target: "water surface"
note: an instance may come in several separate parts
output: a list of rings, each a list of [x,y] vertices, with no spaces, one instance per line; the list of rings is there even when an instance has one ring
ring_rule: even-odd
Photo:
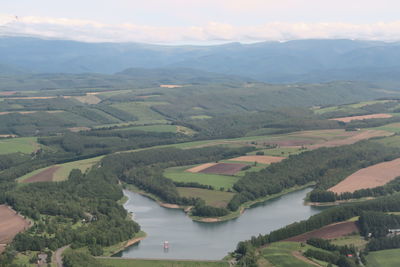
[[[319,212],[324,208],[318,207],[303,206],[303,199],[311,189],[307,188],[265,202],[245,211],[243,215],[236,219],[225,222],[213,223],[206,223],[194,222],[181,210],[163,208],[152,200],[139,194],[128,191],[123,192],[129,198],[124,208],[133,213],[134,219],[148,235],[143,241],[126,249],[117,255],[123,257],[152,258],[195,259],[222,259],[229,252],[234,250],[238,242],[249,239],[252,235],[265,234],[296,221],[306,219],[310,216]],[[164,251],[163,246],[164,241],[168,241],[170,245],[168,252]]]

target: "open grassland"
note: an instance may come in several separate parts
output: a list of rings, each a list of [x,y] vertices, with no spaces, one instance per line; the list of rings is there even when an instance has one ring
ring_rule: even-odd
[[[202,261],[192,260],[194,261],[186,260],[163,260],[141,259],[135,259],[113,258],[97,258],[98,261],[103,264],[112,267],[154,267],[227,267],[229,266],[228,262],[222,261]]]
[[[321,266],[301,255],[303,254],[301,253],[312,247],[308,245],[301,246],[301,244],[296,242],[275,242],[277,243],[272,243],[266,247],[261,250],[260,253],[271,265],[269,266],[282,267],[302,267]],[[322,266],[326,266],[324,262]]]
[[[281,161],[286,158],[284,157],[267,156],[257,155],[253,155],[249,156],[243,156],[231,159],[229,160],[231,161],[250,162],[255,162],[259,163],[266,164],[276,163]]]
[[[20,138],[16,138],[0,139],[0,155],[2,154],[6,154],[19,152],[29,154],[35,151],[40,148],[40,146],[37,142],[37,138],[35,137],[24,137]]]
[[[330,119],[332,120],[344,122],[346,123],[357,120],[377,119],[382,118],[390,118],[393,116],[390,114],[381,113],[379,114],[374,114],[358,116],[353,116],[336,118]]]
[[[205,115],[194,115],[189,117],[192,119],[209,119],[213,117],[206,115]]]
[[[177,131],[177,127],[176,125],[162,124],[160,125],[153,125],[141,126],[137,126],[125,128],[123,128],[116,131],[135,130],[145,131],[154,132],[167,132],[176,133]]]
[[[234,194],[235,193],[227,192],[223,192],[215,190],[211,190],[196,188],[182,187],[178,187],[178,191],[181,196],[184,197],[198,197],[205,200],[206,204],[211,206],[218,207],[226,207],[229,202],[232,198]]]
[[[0,254],[4,250],[5,246],[12,241],[16,234],[22,231],[27,229],[30,223],[23,218],[12,209],[5,205],[0,205]]]
[[[265,155],[279,157],[286,157],[290,155],[295,155],[303,152],[306,150],[299,147],[277,147],[279,148],[275,148],[263,149],[259,150],[248,153],[248,155],[254,155],[258,152],[263,152],[264,154]]]
[[[393,101],[394,100],[376,100],[374,101],[366,101],[353,104],[344,105],[338,106],[334,106],[323,108],[315,108],[313,109],[316,114],[322,114],[332,112],[336,112],[338,111],[345,112],[360,108],[371,105],[381,103],[385,103]]]
[[[165,176],[177,182],[196,182],[200,184],[213,186],[215,189],[219,189],[222,187],[226,189],[232,188],[233,184],[240,178],[233,176],[219,175],[215,174],[195,173],[186,172],[185,170],[188,169],[188,165],[184,167],[178,167],[168,168],[164,173]]]
[[[333,244],[341,246],[348,245],[348,246],[353,245],[357,248],[362,249],[364,249],[368,241],[367,241],[361,236],[357,234],[351,234],[353,235],[348,235],[334,239],[330,242]]]
[[[396,134],[400,133],[400,123],[393,123],[385,125],[379,127],[371,128],[372,129],[377,130],[381,130],[389,132],[396,133]]]
[[[164,117],[160,114],[156,112],[151,109],[152,106],[168,104],[169,103],[163,102],[131,102],[127,103],[123,103],[113,104],[112,106],[116,108],[126,112],[133,115],[138,118],[138,121],[136,121],[136,124],[150,124],[156,122],[162,121],[166,124],[166,121]]]
[[[305,242],[310,238],[315,237],[325,239],[333,239],[348,235],[359,231],[355,223],[356,222],[351,222],[347,221],[345,222],[341,222],[328,225],[316,230],[311,231],[303,234],[286,239],[285,241],[304,242]]]
[[[366,258],[367,260],[367,267],[396,267],[400,266],[400,249],[390,249],[388,250],[384,250],[372,252],[370,252]]]
[[[338,194],[346,192],[353,192],[357,190],[362,189],[372,188],[384,185],[399,176],[400,176],[400,158],[388,162],[384,162],[367,167],[357,171],[336,185],[328,189],[328,190]]]

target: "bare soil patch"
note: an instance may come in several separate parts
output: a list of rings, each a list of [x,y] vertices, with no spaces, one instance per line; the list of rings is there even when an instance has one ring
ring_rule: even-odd
[[[16,91],[7,91],[3,92],[0,92],[0,95],[4,96],[8,96],[13,95],[17,93]]]
[[[233,175],[241,170],[242,170],[243,167],[247,166],[247,164],[229,163],[217,163],[215,165],[202,170],[201,173],[223,174],[229,175]]]
[[[316,230],[312,231],[296,236],[290,238],[282,241],[304,242],[313,237],[317,238],[328,239],[332,239],[344,236],[354,232],[358,232],[359,231],[357,225],[353,222],[348,222],[346,221],[328,225]]]
[[[72,127],[67,129],[72,132],[88,131],[91,129],[88,127]]]
[[[284,157],[269,156],[257,155],[253,155],[249,156],[242,156],[235,158],[229,159],[232,161],[252,162],[255,162],[263,164],[269,164],[279,162],[286,158]]]
[[[97,104],[101,102],[101,99],[99,98],[95,95],[91,94],[87,94],[86,96],[79,96],[73,97],[77,100],[83,103],[90,104]]]
[[[6,244],[10,243],[17,233],[21,232],[29,227],[29,222],[23,218],[17,213],[9,207],[5,205],[0,205],[0,253],[2,253],[5,248]]]
[[[334,118],[330,120],[334,120],[343,122],[347,123],[352,121],[355,120],[364,120],[368,119],[385,118],[391,118],[392,116],[393,115],[382,113],[378,114],[370,114],[370,115],[354,116],[346,117]]]
[[[216,165],[218,163],[207,163],[197,166],[191,168],[186,170],[187,172],[196,173],[197,173],[203,170],[212,166]]]
[[[54,166],[34,175],[29,178],[22,181],[23,183],[40,182],[45,182],[52,181],[55,173],[60,167],[61,166]]]
[[[362,189],[372,188],[384,185],[399,176],[400,176],[400,158],[387,162],[380,163],[360,170],[347,177],[347,178],[329,189],[328,190],[339,194],[345,192],[353,192],[357,190]]]
[[[162,88],[178,88],[183,87],[183,85],[169,84],[163,84],[159,86]]]

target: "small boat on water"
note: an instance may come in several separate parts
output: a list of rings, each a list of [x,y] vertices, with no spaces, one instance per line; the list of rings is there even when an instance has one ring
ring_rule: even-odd
[[[164,249],[169,249],[169,242],[168,241],[164,241],[163,246]]]

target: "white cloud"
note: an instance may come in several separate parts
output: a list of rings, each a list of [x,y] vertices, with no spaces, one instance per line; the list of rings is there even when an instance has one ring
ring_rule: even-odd
[[[337,23],[332,22],[326,23],[295,23],[275,22],[254,26],[236,26],[226,23],[210,22],[203,26],[173,27],[160,27],[130,24],[106,24],[88,20],[29,16],[16,18],[10,15],[0,15],[0,35],[37,36],[59,39],[67,39],[90,42],[134,42],[157,43],[196,43],[240,41],[245,42],[268,41],[282,41],[298,39],[325,38],[337,38],[392,41],[400,41],[400,21],[365,24]]]

